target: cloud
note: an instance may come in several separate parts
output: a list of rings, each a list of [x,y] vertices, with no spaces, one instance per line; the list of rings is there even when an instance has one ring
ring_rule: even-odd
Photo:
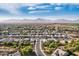
[[[38,4],[37,3],[36,8],[47,8],[51,6],[52,5],[48,3],[46,4],[42,3],[44,4]]]
[[[36,4],[32,5],[28,6],[30,5],[26,5],[20,6],[18,10],[20,11],[18,12],[22,12],[20,13],[26,15],[35,13],[36,14],[40,14],[40,15],[44,13],[48,13],[49,14],[52,9],[50,5],[48,4]]]
[[[9,15],[11,13],[9,11],[3,8],[0,8],[0,16],[3,15]]]
[[[37,10],[40,9],[38,10],[50,9],[51,7],[51,5],[47,4],[35,4],[31,6],[30,5],[28,9],[31,10]],[[26,6],[26,5],[25,4],[25,6]]]
[[[41,3],[25,3],[27,4],[23,3],[23,5],[31,7],[35,6],[39,4]]]
[[[9,3],[11,4],[5,3],[6,4],[2,3],[4,4],[0,4],[0,8],[8,11],[11,15],[10,16],[12,15],[17,16],[28,15],[28,13],[38,13],[39,12],[41,16],[41,13],[45,13],[47,10],[47,12],[51,10],[52,10],[52,6],[48,3],[38,3],[40,4],[36,3],[35,4],[31,3],[33,4],[26,3],[28,4],[23,3],[25,4],[21,3]],[[6,13],[6,12],[5,11],[5,13]]]
[[[36,8],[31,6],[31,7],[28,8],[28,10],[36,10]]]
[[[6,16],[15,16],[18,17],[18,16],[21,17],[21,16],[30,16],[30,15],[36,16],[38,13],[41,16],[41,15],[46,15],[49,16],[50,15],[50,16],[53,16],[54,14],[57,14],[57,12],[54,11],[60,11],[60,14],[63,11],[63,15],[65,15],[65,14],[70,13],[71,15],[72,13],[76,15],[78,15],[79,12],[79,4],[77,4],[75,5],[75,4],[62,4],[62,3],[60,3],[58,4],[58,3],[55,3],[53,4],[53,3],[40,3],[38,4],[38,3],[32,3],[32,4],[27,3],[25,4],[25,3],[9,3],[9,4],[7,3],[4,4],[4,3],[0,4],[0,14],[3,14],[5,16],[6,15]],[[72,10],[72,11],[69,11]],[[66,12],[64,13],[64,12]],[[73,12],[74,12],[74,13]],[[7,15],[6,14],[7,14]],[[0,16],[1,16],[1,15]]]
[[[21,4],[10,4],[6,3],[4,4],[0,4],[0,8],[6,10],[11,14],[9,15],[17,15],[18,13],[17,7],[18,8],[19,8]]]
[[[62,10],[63,7],[56,7],[53,9],[58,10]]]
[[[40,11],[36,10],[38,11],[32,11],[28,12],[31,14],[32,13],[47,13],[51,11],[47,10],[38,10]]]

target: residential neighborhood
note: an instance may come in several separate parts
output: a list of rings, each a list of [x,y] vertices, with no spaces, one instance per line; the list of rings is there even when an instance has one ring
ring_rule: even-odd
[[[77,30],[79,30],[79,26],[76,26],[76,23],[75,25],[71,24],[58,24],[50,23],[52,24],[48,23],[50,24],[45,23],[47,24],[43,24],[39,23],[41,24],[37,24],[33,23],[35,24],[1,24],[0,27],[0,52],[3,52],[2,53],[2,54],[0,53],[0,56],[1,55],[16,56],[24,55],[26,56],[30,55],[28,56],[36,56],[34,55],[41,56],[50,56],[48,55],[53,56],[57,55],[56,54],[56,53],[63,56],[64,55],[73,55],[68,53],[70,52],[66,52],[69,51],[73,53],[78,52],[76,51],[71,51],[70,48],[69,49],[67,45],[68,45],[72,44],[70,43],[75,44],[71,42],[73,42],[77,41],[77,42],[79,41],[79,37],[78,35],[79,31]],[[76,47],[72,48],[74,47],[71,48],[72,50],[77,48]],[[7,52],[3,53],[4,51],[5,51]],[[29,49],[31,50],[26,50]],[[78,54],[73,54],[76,55]],[[30,48],[27,48],[28,47]],[[61,49],[58,49],[59,48]],[[28,53],[25,53],[26,52]]]

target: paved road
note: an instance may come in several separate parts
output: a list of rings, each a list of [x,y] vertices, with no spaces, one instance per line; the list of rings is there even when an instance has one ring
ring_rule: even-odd
[[[44,52],[41,50],[41,41],[42,40],[38,39],[36,41],[35,47],[35,51],[37,56],[45,56]]]

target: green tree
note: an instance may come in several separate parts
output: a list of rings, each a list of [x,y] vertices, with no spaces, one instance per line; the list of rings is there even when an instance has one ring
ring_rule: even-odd
[[[23,56],[30,55],[31,55],[32,51],[33,51],[31,46],[27,46],[25,47],[20,49],[20,51]]]
[[[53,42],[48,46],[51,48],[57,48],[58,47],[58,43],[54,42]]]

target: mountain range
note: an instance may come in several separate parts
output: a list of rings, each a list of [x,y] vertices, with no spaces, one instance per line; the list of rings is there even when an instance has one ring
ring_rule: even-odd
[[[50,19],[46,19],[39,18],[35,19],[10,19],[3,22],[0,22],[1,23],[79,23],[79,19],[75,20],[71,20],[63,19],[56,19],[54,20]]]

